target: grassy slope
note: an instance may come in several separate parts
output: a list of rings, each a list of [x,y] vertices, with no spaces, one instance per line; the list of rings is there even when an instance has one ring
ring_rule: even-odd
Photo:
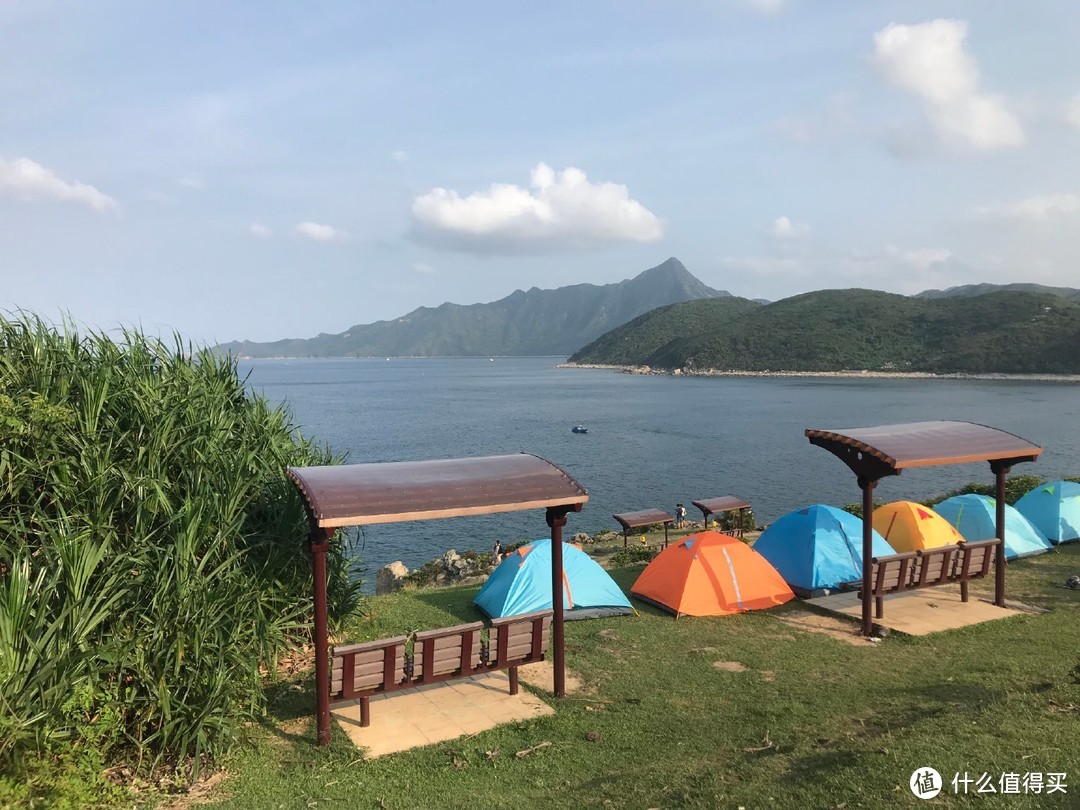
[[[1060,710],[1080,703],[1080,689],[1073,674],[1080,647],[1080,592],[1054,587],[1080,568],[1080,544],[1009,566],[1010,598],[1053,608],[1051,613],[1018,617],[922,638],[892,637],[874,647],[856,647],[828,637],[789,628],[774,618],[795,605],[741,616],[678,620],[639,604],[640,616],[576,622],[567,626],[568,666],[587,683],[587,691],[557,704],[557,715],[365,763],[337,728],[329,751],[314,748],[311,717],[315,703],[310,679],[272,689],[270,713],[246,749],[226,764],[232,775],[225,783],[223,807],[307,807],[309,801],[364,807],[737,807],[793,808],[923,806],[906,788],[912,770],[929,764],[950,778],[953,772],[1066,771],[1074,783],[1080,778],[1076,712]],[[351,637],[360,640],[477,618],[469,602],[476,587],[373,598],[369,617],[356,623]],[[1080,784],[1070,784],[1068,797],[977,797],[979,807],[1074,807]],[[740,674],[716,670],[713,661],[739,661],[749,668]],[[512,754],[546,740],[553,746],[518,761]],[[616,570],[618,584],[628,590],[639,568]],[[943,794],[935,806],[958,806],[962,803]],[[585,739],[593,730],[603,736],[597,743]]]

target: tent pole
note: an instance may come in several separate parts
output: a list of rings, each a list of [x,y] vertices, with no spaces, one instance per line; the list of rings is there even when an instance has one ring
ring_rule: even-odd
[[[1000,541],[996,549],[995,560],[995,591],[994,604],[999,607],[1005,607],[1005,522],[1006,490],[1006,477],[1012,467],[1002,465],[998,462],[991,462],[991,466],[996,478],[996,535]]]
[[[309,535],[313,567],[314,628],[318,746],[325,746],[330,744],[329,673],[327,598],[326,553],[329,547],[329,542],[335,530],[331,528],[325,529],[313,528]]]
[[[873,494],[878,481],[860,476],[858,482],[862,492],[863,525],[862,530],[862,634],[868,637],[872,635],[873,626],[871,593],[872,587],[872,534]]]

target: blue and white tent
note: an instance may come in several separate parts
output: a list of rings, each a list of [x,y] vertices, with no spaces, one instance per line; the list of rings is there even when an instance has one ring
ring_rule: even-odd
[[[991,539],[996,536],[996,500],[985,495],[965,494],[949,498],[934,506],[934,511],[956,528],[966,541],[973,542]],[[1046,536],[1014,507],[1006,504],[1005,511],[1005,555],[1007,560],[1043,553],[1053,548]]]
[[[1080,483],[1068,481],[1056,481],[1041,485],[1033,489],[1017,501],[1015,508],[1022,514],[1054,544],[1071,542],[1080,540]]]
[[[803,597],[817,597],[838,589],[842,585],[862,578],[862,520],[840,509],[822,504],[815,504],[786,514],[770,525],[754,543],[753,548],[769,560],[796,594]],[[872,552],[877,558],[897,553],[878,532],[872,533]]]
[[[542,539],[518,549],[505,558],[490,576],[474,599],[474,603],[488,618],[498,618],[552,608],[551,555],[551,539]],[[602,567],[577,547],[563,542],[563,603],[565,620],[583,619],[634,613],[627,597]]]

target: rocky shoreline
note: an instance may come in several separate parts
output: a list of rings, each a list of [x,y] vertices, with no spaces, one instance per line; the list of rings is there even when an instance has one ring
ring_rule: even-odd
[[[1033,382],[1047,382],[1080,383],[1080,375],[1066,374],[948,373],[884,371],[862,370],[818,371],[755,371],[708,369],[664,369],[644,366],[606,364],[582,364],[566,362],[554,366],[561,369],[588,369],[611,370],[629,374],[644,375],[700,377],[734,377],[827,378],[855,379],[859,378],[955,380],[1009,380]]]

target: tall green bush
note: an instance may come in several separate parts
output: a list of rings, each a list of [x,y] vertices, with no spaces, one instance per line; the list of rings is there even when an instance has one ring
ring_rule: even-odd
[[[32,317],[0,320],[0,765],[11,766],[61,746],[69,752],[83,748],[103,761],[126,752],[145,767],[165,760],[195,767],[228,749],[243,722],[261,711],[263,671],[306,637],[311,614],[311,569],[302,501],[283,475],[285,466],[333,463],[329,454],[298,434],[285,412],[246,391],[233,359],[125,331],[116,341],[101,333],[79,334],[69,326],[60,331]],[[343,539],[336,540],[329,556],[330,602],[340,618],[356,607],[358,583],[350,575]]]

